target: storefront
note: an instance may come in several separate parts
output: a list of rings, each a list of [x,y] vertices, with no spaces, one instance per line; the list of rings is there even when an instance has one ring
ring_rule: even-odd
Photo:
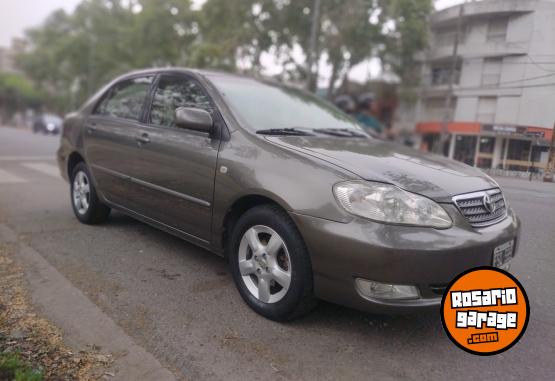
[[[548,160],[549,147],[553,130],[545,128],[519,126],[453,122],[448,124],[448,130],[450,137],[443,149],[444,154],[450,158],[463,162],[469,165],[487,169],[499,169],[515,171],[535,171],[546,168]],[[421,138],[420,148],[425,151],[429,151],[439,140],[442,124],[435,123],[419,123],[416,128],[416,132]]]

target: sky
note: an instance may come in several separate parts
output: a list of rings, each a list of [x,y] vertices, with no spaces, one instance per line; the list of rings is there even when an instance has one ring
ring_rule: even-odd
[[[25,30],[41,24],[48,15],[55,10],[62,8],[69,12],[73,11],[75,7],[82,0],[0,0],[0,47],[9,47],[13,38],[19,37],[23,36]],[[374,77],[378,76],[380,72],[380,67],[378,62],[374,60],[361,64],[354,68],[350,76],[353,79],[363,80],[369,76]],[[437,9],[442,9],[463,2],[463,0],[436,0],[435,4]],[[270,73],[279,69],[271,62],[273,61],[267,56],[264,63]],[[202,3],[206,0],[193,0],[194,3]]]
[[[41,24],[44,19],[53,11],[62,8],[68,11],[72,11],[81,0],[0,0],[0,5],[1,9],[0,16],[0,46],[5,47],[10,46],[11,40],[15,37],[21,37],[26,29]]]

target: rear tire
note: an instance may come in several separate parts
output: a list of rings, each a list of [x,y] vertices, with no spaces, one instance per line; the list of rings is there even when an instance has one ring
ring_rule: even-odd
[[[294,223],[283,209],[275,205],[268,204],[255,207],[247,211],[237,222],[233,231],[228,250],[228,258],[234,281],[244,301],[255,311],[266,318],[277,321],[290,321],[308,313],[316,306],[316,300],[313,294],[313,273],[309,255],[301,235]]]
[[[75,215],[79,221],[85,224],[97,224],[106,221],[110,212],[110,208],[99,200],[88,168],[84,162],[79,162],[73,169],[70,180],[70,195],[72,207]]]

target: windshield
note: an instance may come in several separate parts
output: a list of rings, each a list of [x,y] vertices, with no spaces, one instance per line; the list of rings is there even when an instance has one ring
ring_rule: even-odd
[[[297,89],[259,81],[253,79],[219,76],[213,79],[213,83],[223,96],[235,115],[249,128],[254,131],[289,128],[305,129],[354,129],[362,131],[357,122],[331,104],[316,96]]]

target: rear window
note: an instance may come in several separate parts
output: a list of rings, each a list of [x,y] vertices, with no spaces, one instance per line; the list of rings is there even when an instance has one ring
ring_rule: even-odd
[[[111,88],[96,108],[94,113],[98,115],[110,116],[125,119],[137,121],[141,118],[144,102],[150,88],[153,76],[129,79],[118,83]]]

